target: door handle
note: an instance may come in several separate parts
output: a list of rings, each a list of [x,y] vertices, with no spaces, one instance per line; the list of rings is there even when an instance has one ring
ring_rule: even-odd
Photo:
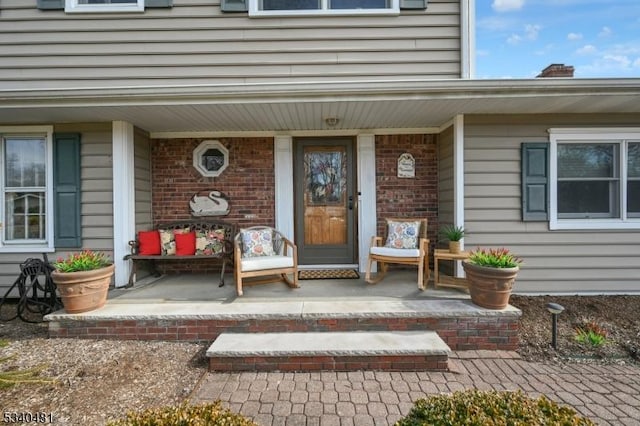
[[[353,210],[353,196],[349,196],[348,199],[348,208],[349,210]]]

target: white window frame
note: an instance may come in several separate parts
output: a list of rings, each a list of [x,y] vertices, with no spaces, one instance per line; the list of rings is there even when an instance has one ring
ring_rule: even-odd
[[[640,217],[627,217],[627,144],[640,142],[640,128],[552,128],[548,130],[550,137],[550,165],[549,169],[550,197],[549,203],[550,211],[550,221],[549,226],[551,230],[578,229],[640,229]],[[562,219],[558,217],[557,193],[558,175],[558,144],[577,143],[592,143],[612,143],[619,144],[619,163],[620,173],[619,204],[620,218],[591,218],[579,219],[573,218]]]
[[[329,9],[329,0],[320,0],[321,4],[321,9],[287,10],[260,10],[260,4],[261,0],[249,0],[249,17],[271,17],[302,16],[324,15],[335,16],[354,16],[383,15],[394,16],[400,14],[400,0],[390,0],[390,8],[363,9]]]
[[[217,177],[229,166],[229,151],[219,140],[205,140],[199,144],[193,152],[193,166],[202,176],[209,177]],[[223,165],[217,170],[207,170],[202,164],[202,157],[209,149],[215,149],[219,151],[223,154]]]
[[[4,229],[6,209],[4,194],[4,173],[0,173],[0,222],[3,226],[0,229],[0,253],[47,252],[54,252],[54,246],[53,183],[53,126],[0,126],[0,134],[2,138],[14,136],[17,137],[25,137],[32,136],[45,138],[46,145],[46,175],[45,188],[46,200],[45,204],[46,212],[46,236],[45,240],[39,240],[29,243],[24,241],[16,242],[6,242],[4,236]],[[2,142],[0,145],[0,164],[4,164],[4,146]]]
[[[65,0],[65,13],[110,13],[119,12],[117,13],[126,12],[144,12],[144,6],[145,0],[134,0],[130,3],[100,4],[80,4],[78,0]]]

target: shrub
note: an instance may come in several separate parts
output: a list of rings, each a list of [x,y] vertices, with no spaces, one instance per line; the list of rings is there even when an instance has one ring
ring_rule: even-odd
[[[213,403],[197,405],[190,405],[185,402],[180,405],[149,409],[139,412],[129,412],[124,419],[109,422],[107,426],[194,426],[198,425],[215,426],[258,426],[257,424],[242,416],[222,407],[220,400]]]
[[[513,392],[507,392],[469,390],[456,392],[452,394],[444,394],[418,400],[408,415],[397,422],[395,426],[417,426],[421,425],[446,426],[464,425],[473,426],[514,425],[557,425],[596,426],[592,421],[578,415],[574,409],[559,405],[543,396],[536,399],[532,399],[524,395],[521,391]]]
[[[587,344],[594,347],[599,347],[605,344],[607,340],[607,331],[593,320],[588,320],[575,326],[576,335],[575,340],[583,344]]]

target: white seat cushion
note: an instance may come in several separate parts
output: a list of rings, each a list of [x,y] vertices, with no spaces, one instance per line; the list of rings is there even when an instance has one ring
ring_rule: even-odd
[[[420,249],[402,249],[386,247],[381,247],[375,246],[370,249],[371,254],[393,257],[414,257],[418,258],[420,255]]]
[[[275,269],[280,268],[293,267],[294,265],[293,257],[280,255],[275,255],[271,256],[265,256],[246,258],[241,259],[241,268],[242,272],[261,270]]]

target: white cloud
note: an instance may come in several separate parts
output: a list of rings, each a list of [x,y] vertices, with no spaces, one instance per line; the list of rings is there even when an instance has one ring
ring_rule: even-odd
[[[536,40],[538,37],[539,32],[541,29],[541,25],[528,24],[525,26],[525,30],[526,38],[530,40]]]
[[[507,43],[512,45],[516,45],[520,43],[522,41],[522,37],[516,34],[512,34],[511,36],[507,38]]]
[[[640,68],[640,58],[637,58],[633,63],[633,67],[636,68]]]
[[[572,32],[567,35],[567,39],[571,41],[575,41],[580,40],[584,37],[583,36],[581,33],[574,33]]]
[[[600,37],[608,37],[612,35],[613,33],[613,32],[610,27],[604,26],[601,30],[598,35]]]
[[[524,0],[493,0],[492,7],[496,12],[506,12],[521,9],[524,5]]]
[[[576,50],[576,53],[580,55],[591,55],[597,53],[598,49],[595,46],[591,45],[586,45]]]

